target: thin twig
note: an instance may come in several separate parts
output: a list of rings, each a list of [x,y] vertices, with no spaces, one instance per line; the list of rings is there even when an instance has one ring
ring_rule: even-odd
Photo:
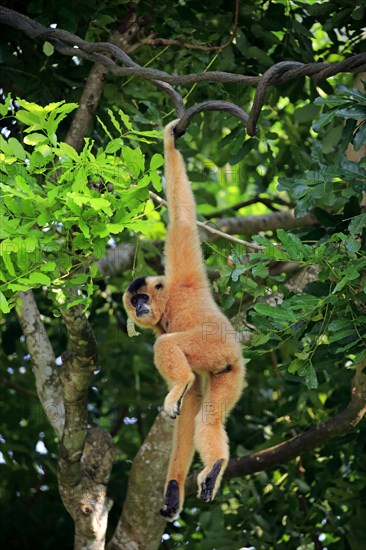
[[[211,233],[217,236],[236,243],[254,250],[262,251],[264,247],[252,242],[250,242],[234,237],[216,229],[208,225],[207,226],[205,222],[201,222],[197,220],[196,222],[198,226]],[[168,204],[169,203],[153,192],[151,190],[149,193],[151,198],[156,202],[161,205],[168,207]]]

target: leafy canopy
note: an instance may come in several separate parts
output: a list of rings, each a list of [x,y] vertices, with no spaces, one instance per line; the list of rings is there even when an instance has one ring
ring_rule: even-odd
[[[65,142],[58,141],[57,130],[62,120],[78,106],[74,103],[56,102],[43,107],[17,98],[15,105],[20,109],[15,109],[9,95],[0,109],[0,113],[10,126],[13,118],[24,124],[23,144],[13,136],[7,140],[0,134],[0,168],[2,175],[0,213],[1,217],[0,232],[1,245],[0,276],[0,308],[6,314],[14,304],[15,292],[47,286],[56,293],[59,304],[65,301],[65,291],[77,288],[79,295],[67,304],[67,309],[78,303],[88,304],[93,292],[93,282],[98,270],[95,262],[105,254],[107,245],[112,236],[126,229],[137,232],[143,228],[146,234],[146,224],[139,219],[149,195],[147,188],[151,183],[157,191],[161,190],[160,177],[156,170],[164,164],[161,154],[153,154],[149,167],[145,167],[144,155],[136,144],[139,140],[147,142],[160,136],[157,131],[138,132],[133,129],[128,116],[118,109],[115,114],[109,109],[109,116],[118,138],[113,138],[106,126],[100,121],[110,140],[105,148],[95,148],[93,140],[86,139],[83,150],[79,154]]]

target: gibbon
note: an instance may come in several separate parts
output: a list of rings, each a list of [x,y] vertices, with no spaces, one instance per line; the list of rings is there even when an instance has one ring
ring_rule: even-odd
[[[169,221],[165,249],[165,276],[140,277],[132,282],[123,296],[124,306],[130,318],[140,327],[153,329],[157,336],[154,348],[155,365],[167,383],[169,390],[164,402],[164,409],[175,422],[172,452],[166,480],[164,508],[159,512],[170,521],[183,509],[185,480],[193,458],[194,450],[197,449],[205,466],[198,476],[198,496],[207,501],[212,500],[216,494],[229,458],[229,447],[224,422],[241,394],[244,376],[244,366],[240,345],[237,340],[235,330],[216,304],[211,294],[203,260],[196,222],[196,206],[181,154],[175,147],[174,129],[178,120],[166,125],[164,133],[166,193],[168,202]]]

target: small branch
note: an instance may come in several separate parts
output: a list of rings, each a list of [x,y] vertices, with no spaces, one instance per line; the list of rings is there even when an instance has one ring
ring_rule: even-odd
[[[282,199],[277,197],[272,199],[267,198],[257,195],[251,199],[246,200],[233,205],[209,213],[205,215],[206,219],[218,218],[222,217],[226,213],[232,211],[236,211],[249,206],[259,203],[264,205],[272,211],[279,211],[274,205],[280,205],[285,206],[288,208],[293,208],[293,205]]]
[[[244,111],[244,110],[232,103],[224,101],[207,101],[195,105],[187,109],[186,111],[180,119],[174,131],[176,138],[178,138],[185,133],[192,119],[195,114],[207,111],[224,111],[231,114],[242,122],[245,128],[250,116]]]
[[[39,399],[37,393],[22,386],[5,378],[6,377],[1,377],[1,382],[5,385],[19,393],[30,397],[38,400]]]
[[[52,427],[61,440],[64,424],[64,403],[60,384],[59,371],[56,365],[54,352],[43,323],[36,303],[32,291],[19,292],[19,302],[17,305],[17,314],[34,367],[35,378],[38,397]]]
[[[229,39],[227,42],[220,46],[205,46],[201,44],[190,44],[186,43],[181,40],[177,39],[168,39],[160,37],[156,37],[153,33],[149,36],[141,40],[130,48],[130,52],[138,48],[142,45],[161,46],[178,46],[181,48],[192,50],[197,50],[207,52],[220,52],[227,48],[231,44],[235,37],[237,32],[239,12],[239,0],[235,0],[235,12],[233,30]]]
[[[198,227],[201,227],[205,233],[209,233],[215,236],[213,238],[224,238],[231,241],[254,250],[263,250],[263,247],[254,243],[245,241],[232,236],[228,234],[218,230],[199,221],[196,221]],[[166,201],[156,194],[151,191],[149,193],[151,198],[156,202],[167,207],[168,206]],[[212,238],[209,240],[213,240]]]
[[[333,438],[349,432],[359,423],[366,413],[366,375],[362,372],[366,365],[366,360],[357,366],[355,375],[352,381],[351,392],[351,400],[347,407],[339,414],[302,434],[296,436],[285,442],[270,448],[239,459],[232,459],[230,461],[227,473],[227,478],[238,476],[265,470],[289,461],[302,454],[323,445],[329,440]]]

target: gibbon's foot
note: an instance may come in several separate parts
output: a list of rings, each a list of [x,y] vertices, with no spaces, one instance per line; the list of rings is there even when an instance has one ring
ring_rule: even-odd
[[[215,462],[212,468],[201,484],[201,488],[200,492],[199,497],[204,500],[209,501],[213,500],[214,496],[215,483],[218,476],[221,470],[223,460],[221,459]]]
[[[177,391],[174,387],[168,394],[165,399],[164,404],[164,410],[169,414],[170,418],[174,419],[180,414],[183,397],[188,389],[189,385],[188,383],[180,394],[180,396],[178,392],[178,400],[177,397]]]
[[[161,509],[160,512],[161,515],[169,520],[173,519],[179,511],[179,488],[178,484],[176,480],[171,480],[168,484],[165,496],[164,509]]]

